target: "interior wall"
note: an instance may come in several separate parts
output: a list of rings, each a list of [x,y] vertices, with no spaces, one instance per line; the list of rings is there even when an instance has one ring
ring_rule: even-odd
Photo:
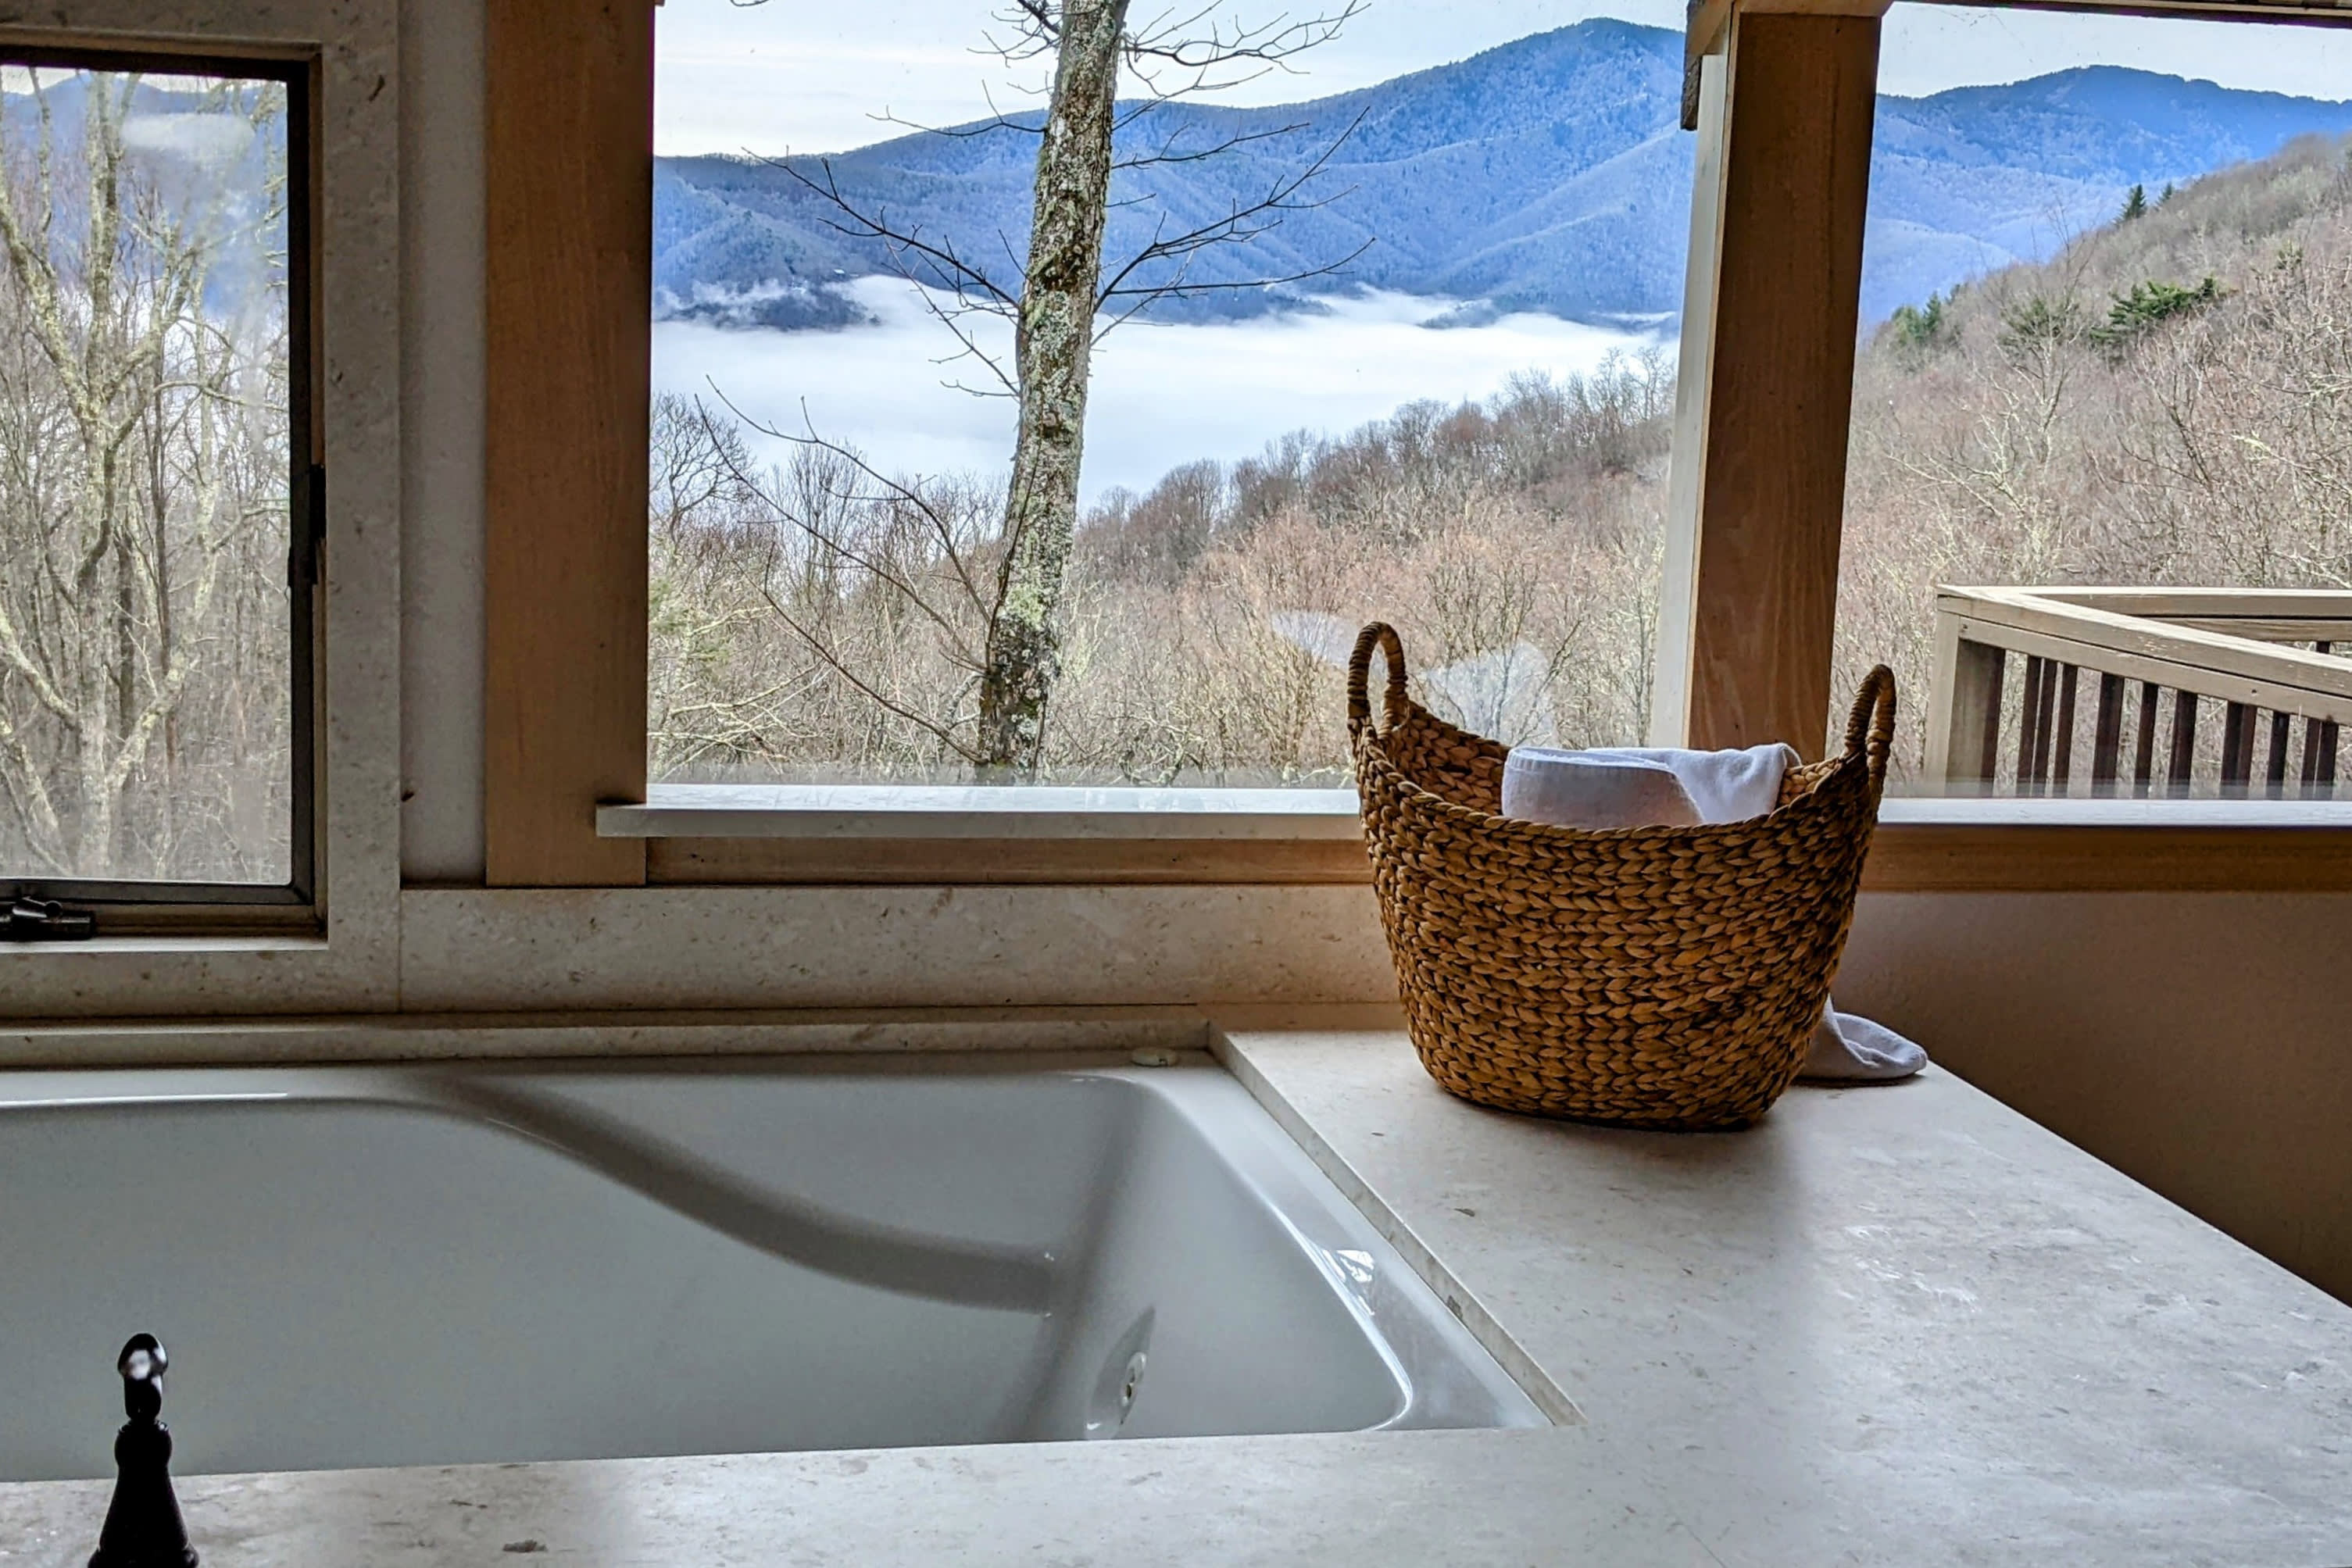
[[[1876,1017],[1921,1040],[1938,1062],[2336,1296],[2352,1301],[2352,895],[2110,894],[1885,894],[1865,898],[1839,980],[1839,1006]]]
[[[2345,960],[2352,896],[1924,894],[1865,898],[1840,986],[1840,1000],[1919,1037],[1943,1064],[2335,1293],[2352,1299],[2352,968]],[[482,0],[403,0],[403,309],[402,873],[409,884],[478,885],[482,878]],[[635,927],[633,951],[659,965],[666,945],[693,948],[700,973],[696,997],[774,989],[883,1006],[1005,989],[1004,955],[981,926],[1034,926],[1020,994],[1045,999],[1039,972],[1059,966],[1088,999],[1128,971],[1102,962],[1102,919],[1138,940],[1170,928],[1169,890],[1095,891],[1087,917],[1072,920],[1069,895],[1049,889],[992,892],[1001,905],[978,927],[945,917],[951,898],[905,898],[890,911],[901,948],[881,970],[860,923],[838,917],[833,889],[719,894],[730,930],[791,928],[791,963],[764,947],[754,960],[715,930],[675,945],[658,936],[675,919]],[[1194,916],[1229,932],[1248,960],[1149,965],[1150,1000],[1179,1001],[1251,992],[1255,999],[1389,999],[1391,987],[1369,906],[1301,928],[1283,893],[1227,890]],[[579,1006],[587,971],[601,1004],[632,1005],[613,992],[627,965],[569,963],[536,915],[499,923],[430,918],[411,895],[403,977],[411,1006],[520,985]],[[436,943],[445,924],[466,940]]]
[[[482,0],[403,0],[401,10],[402,122],[403,456],[406,504],[402,532],[402,873],[411,884],[478,884],[483,877],[482,779],[484,476],[484,15]]]

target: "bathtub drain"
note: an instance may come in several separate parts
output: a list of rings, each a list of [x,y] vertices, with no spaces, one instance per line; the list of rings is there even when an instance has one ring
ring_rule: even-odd
[[[1139,1350],[1128,1361],[1119,1400],[1119,1418],[1122,1426],[1131,1410],[1147,1362],[1146,1354]]]
[[[1085,1423],[1085,1434],[1091,1438],[1107,1438],[1118,1436],[1131,1417],[1148,1363],[1148,1355],[1155,1313],[1147,1308],[1109,1349],[1097,1373]]]

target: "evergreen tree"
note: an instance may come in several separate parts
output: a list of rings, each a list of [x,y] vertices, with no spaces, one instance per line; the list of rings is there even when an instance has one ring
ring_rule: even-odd
[[[1946,322],[1947,299],[1939,293],[1931,293],[1924,306],[1902,305],[1894,311],[1889,321],[1889,328],[1898,343],[1916,353],[1923,353],[1934,346],[1941,337]]]
[[[2162,321],[2207,307],[2220,300],[2225,293],[2215,277],[2209,275],[2195,287],[2153,280],[2134,286],[2128,293],[2113,297],[2107,323],[2092,330],[2090,339],[2113,352]]]
[[[2011,361],[2024,361],[2047,353],[2055,346],[2074,341],[2084,335],[2081,307],[2074,299],[2033,294],[2002,310],[2000,345]]]

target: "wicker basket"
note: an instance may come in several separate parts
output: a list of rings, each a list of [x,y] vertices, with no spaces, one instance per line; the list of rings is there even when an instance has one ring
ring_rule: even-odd
[[[1892,673],[1874,669],[1856,699],[1843,757],[1790,772],[1777,810],[1755,821],[1695,827],[1583,831],[1510,820],[1497,815],[1507,747],[1450,726],[1408,698],[1402,645],[1391,627],[1374,623],[1361,633],[1349,669],[1349,732],[1376,889],[1414,1044],[1432,1076],[1454,1095],[1505,1110],[1654,1128],[1725,1129],[1756,1122],[1798,1075],[1841,955],[1878,808],[1895,708]],[[1374,650],[1386,653],[1388,680],[1382,724],[1372,724],[1367,681]]]

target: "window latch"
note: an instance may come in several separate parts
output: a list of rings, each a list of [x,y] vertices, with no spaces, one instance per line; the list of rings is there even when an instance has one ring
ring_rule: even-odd
[[[87,910],[69,909],[59,903],[19,896],[9,901],[0,923],[0,940],[17,942],[73,941],[89,939],[95,935],[95,914]]]
[[[326,476],[323,467],[314,465],[304,469],[295,487],[290,518],[290,538],[288,570],[289,588],[303,593],[318,586],[321,579],[325,544],[326,513]]]

